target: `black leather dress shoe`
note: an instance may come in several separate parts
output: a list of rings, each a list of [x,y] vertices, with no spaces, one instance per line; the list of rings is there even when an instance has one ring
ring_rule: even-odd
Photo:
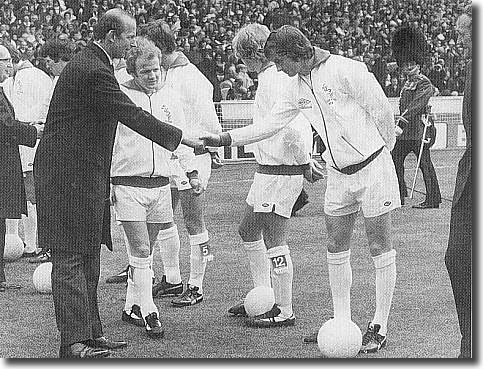
[[[127,342],[123,341],[114,341],[103,336],[89,341],[89,345],[94,348],[108,349],[110,350],[115,349],[119,349],[123,348],[127,346]]]
[[[435,209],[439,208],[439,204],[431,204],[424,202],[422,202],[422,203],[414,205],[411,207],[418,209]]]
[[[59,353],[59,358],[68,359],[94,359],[105,358],[111,355],[111,351],[107,349],[97,348],[91,347],[83,343],[76,343],[69,346],[61,346]]]

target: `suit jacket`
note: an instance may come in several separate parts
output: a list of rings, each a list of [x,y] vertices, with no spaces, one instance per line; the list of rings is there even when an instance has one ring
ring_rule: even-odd
[[[466,67],[466,74],[464,94],[462,108],[462,118],[466,136],[466,149],[459,163],[452,206],[456,207],[461,198],[465,186],[470,186],[470,191],[472,184],[472,107],[472,61],[469,61]],[[463,199],[466,205],[471,206],[471,199]],[[464,210],[471,211],[471,208]]]
[[[399,106],[400,114],[402,114],[407,108],[407,113],[403,116],[408,120],[408,124],[403,129],[403,133],[397,137],[397,140],[421,140],[423,135],[424,125],[421,119],[422,114],[426,114],[426,108],[430,99],[434,92],[434,88],[430,80],[425,76],[421,74],[410,77],[406,82],[402,88],[400,96]]]
[[[6,97],[2,88],[0,88],[0,189],[0,218],[20,218],[22,213],[27,215],[26,197],[19,149],[19,145],[34,146],[36,142],[37,134],[36,128],[27,124],[16,121],[14,111]]]
[[[87,47],[78,53],[65,68],[59,78],[53,93],[46,121],[44,133],[37,150],[34,165],[38,218],[38,231],[39,243],[60,251],[87,253],[98,252],[101,242],[111,247],[109,195],[109,179],[113,142],[118,121],[170,151],[174,151],[180,143],[182,136],[181,130],[158,120],[137,106],[121,91],[107,56],[103,50],[91,42]]]

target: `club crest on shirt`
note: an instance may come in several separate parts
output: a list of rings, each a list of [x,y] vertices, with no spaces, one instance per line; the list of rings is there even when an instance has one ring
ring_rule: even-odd
[[[310,100],[304,98],[300,98],[298,101],[298,108],[301,109],[310,109],[312,108],[312,104]]]
[[[335,101],[335,98],[333,90],[324,83],[323,83],[321,87],[322,92],[325,94],[327,101],[327,102],[329,105],[333,105]]]

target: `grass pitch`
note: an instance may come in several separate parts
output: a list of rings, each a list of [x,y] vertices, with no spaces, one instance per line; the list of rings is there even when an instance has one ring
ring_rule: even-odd
[[[206,219],[215,256],[215,260],[208,264],[204,286],[204,302],[184,309],[172,307],[169,298],[155,300],[159,308],[162,323],[166,330],[165,339],[149,340],[143,329],[126,324],[120,320],[125,296],[125,285],[106,285],[105,279],[125,267],[127,258],[118,226],[113,223],[114,252],[102,249],[99,300],[105,334],[109,337],[127,340],[130,346],[116,353],[113,358],[185,359],[200,358],[218,358],[321,359],[317,344],[304,344],[301,337],[316,330],[331,316],[332,308],[326,261],[326,233],[323,218],[323,197],[325,181],[305,185],[311,201],[291,222],[289,244],[294,265],[294,309],[297,319],[295,327],[268,329],[246,328],[243,318],[229,317],[226,310],[245,295],[252,286],[246,257],[237,230],[255,167],[253,162],[226,165],[213,173],[207,195]],[[411,205],[423,200],[424,185],[420,173],[414,199],[407,201],[408,205],[394,212],[393,221],[398,276],[389,323],[388,347],[375,354],[357,355],[357,359],[376,358],[454,358],[458,355],[460,334],[449,279],[443,262],[448,238],[450,210],[458,160],[463,150],[441,150],[432,153],[444,201],[439,209],[422,210],[412,209]],[[20,291],[8,291],[0,296],[0,358],[55,358],[58,354],[59,335],[56,328],[51,295],[36,294],[31,279],[36,266],[23,259],[6,265],[7,280],[24,285]],[[374,313],[375,305],[374,267],[368,251],[362,218],[358,218],[354,232],[351,263],[353,269],[352,318],[364,332]],[[180,257],[182,276],[185,283],[189,275],[189,249],[186,231],[178,209],[176,216],[182,245]],[[406,182],[411,185],[416,159],[408,156]],[[157,249],[155,255],[155,275],[160,278],[160,257]]]

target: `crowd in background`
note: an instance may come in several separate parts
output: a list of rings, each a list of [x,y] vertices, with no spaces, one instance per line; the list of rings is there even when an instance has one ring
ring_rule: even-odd
[[[93,27],[99,17],[110,8],[119,7],[133,14],[139,25],[157,19],[164,19],[177,36],[178,48],[201,70],[214,86],[214,101],[225,99],[237,100],[254,98],[257,86],[256,75],[249,73],[244,65],[233,54],[231,42],[238,29],[249,23],[257,22],[270,26],[274,18],[281,17],[288,23],[300,28],[314,44],[331,52],[364,62],[377,79],[389,97],[397,97],[404,82],[404,77],[394,65],[390,49],[390,42],[393,32],[400,26],[413,25],[421,28],[426,35],[430,48],[427,62],[422,68],[422,72],[429,77],[440,95],[459,95],[463,94],[465,65],[462,48],[456,44],[455,22],[466,2],[462,0],[333,0],[254,0],[238,1],[216,0],[0,0],[0,33],[3,43],[16,47],[23,59],[27,59],[40,68],[45,69],[44,63],[37,51],[47,39],[56,38],[70,42],[74,51],[84,47],[93,38]]]

